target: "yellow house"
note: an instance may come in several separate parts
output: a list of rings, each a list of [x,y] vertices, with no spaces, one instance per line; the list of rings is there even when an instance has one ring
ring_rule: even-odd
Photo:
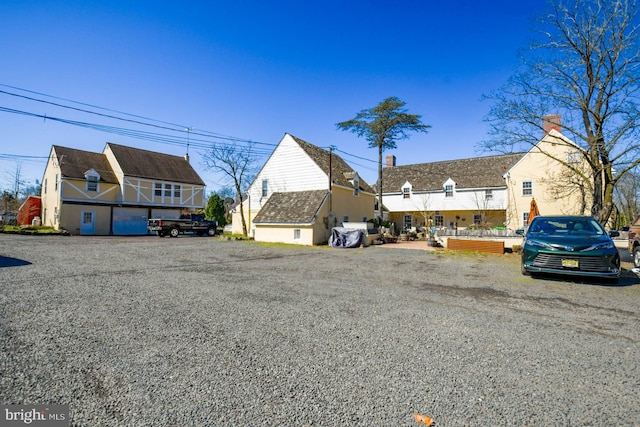
[[[276,148],[249,187],[243,208],[250,235],[257,241],[278,242],[307,245],[316,245],[326,243],[333,227],[339,226],[344,222],[365,222],[374,216],[375,195],[373,191],[343,159],[331,151],[320,148],[290,134],[285,134]],[[241,233],[240,209],[236,207],[233,217],[233,232]]]
[[[476,226],[486,228],[504,227],[513,230],[526,226],[532,199],[536,199],[541,214],[587,214],[585,206],[590,206],[589,178],[584,158],[584,151],[556,129],[550,129],[540,141],[528,152],[471,158],[410,165],[395,166],[395,156],[387,156],[387,164],[383,171],[383,202],[390,222],[402,229],[433,225],[437,228],[466,228]],[[586,180],[570,170],[569,166],[585,174]]]
[[[147,235],[147,221],[148,217],[177,218],[181,212],[202,208],[204,204],[205,184],[185,158],[107,143],[102,153],[97,153],[53,145],[42,180],[42,210],[41,215],[43,224],[68,231],[73,234],[90,235]]]
[[[584,150],[578,146],[556,129],[552,129],[505,174],[505,180],[507,185],[506,224],[508,228],[515,229],[522,228],[527,224],[531,201],[535,197],[541,215],[585,215],[589,214],[587,206],[591,206],[590,175],[584,159]],[[580,177],[574,172],[569,169],[569,165],[584,174],[586,179]]]

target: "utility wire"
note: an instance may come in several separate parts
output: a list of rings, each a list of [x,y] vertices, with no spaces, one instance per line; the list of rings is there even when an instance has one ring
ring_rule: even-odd
[[[138,120],[129,119],[112,115],[75,107],[6,91],[0,89],[0,94],[21,98],[31,101],[41,103],[107,118],[179,133],[183,135],[187,132],[187,139],[183,136],[172,136],[164,134],[67,119],[8,108],[0,106],[0,111],[40,118],[114,134],[154,142],[172,145],[189,146],[205,149],[209,149],[216,145],[237,147],[235,143],[250,144],[244,149],[251,149],[256,155],[268,155],[272,152],[271,148],[260,148],[255,145],[262,146],[274,147],[278,144],[267,143],[225,135],[219,133],[203,130],[195,131],[191,128],[186,126],[120,111],[59,97],[0,83],[0,86],[33,94],[128,116],[164,124],[170,126],[162,126]],[[372,163],[377,163],[377,161],[352,154],[336,148],[335,151],[350,157]],[[375,170],[352,160],[352,163],[368,170]],[[198,137],[211,138],[219,140],[214,142],[197,138]]]

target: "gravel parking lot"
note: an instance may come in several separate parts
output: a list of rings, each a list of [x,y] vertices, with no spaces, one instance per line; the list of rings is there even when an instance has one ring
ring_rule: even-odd
[[[69,404],[72,426],[322,426],[416,426],[413,413],[428,415],[436,426],[640,425],[640,278],[628,273],[617,286],[552,279],[534,279],[520,275],[518,257],[393,249],[391,245],[361,249],[299,248],[195,237],[40,237],[0,235],[0,399],[3,404]]]

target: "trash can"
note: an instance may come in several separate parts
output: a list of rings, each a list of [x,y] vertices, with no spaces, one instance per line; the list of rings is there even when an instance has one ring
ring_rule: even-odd
[[[33,218],[32,222],[32,226],[41,226],[41,218],[38,216],[37,216]]]

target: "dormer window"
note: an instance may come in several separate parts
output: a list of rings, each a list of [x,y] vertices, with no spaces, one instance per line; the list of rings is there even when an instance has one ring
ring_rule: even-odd
[[[402,186],[402,191],[403,199],[407,199],[411,198],[412,186],[408,181]]]
[[[450,198],[454,197],[455,187],[455,183],[452,179],[448,179],[444,184],[445,199],[446,198]]]
[[[352,181],[354,188],[354,196],[358,196],[359,194],[360,187],[359,182],[359,178],[357,174]]]
[[[85,173],[85,178],[87,182],[86,187],[86,191],[89,192],[97,192],[98,190],[98,183],[100,179],[100,176],[95,170],[91,169]]]

